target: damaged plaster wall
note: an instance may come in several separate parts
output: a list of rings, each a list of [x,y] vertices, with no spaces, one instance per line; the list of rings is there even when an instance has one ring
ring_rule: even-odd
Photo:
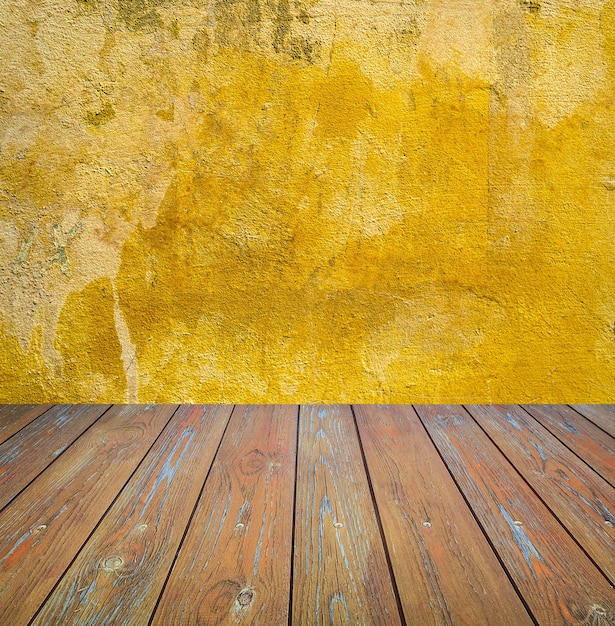
[[[0,400],[6,402],[506,402],[608,402],[615,397],[615,0],[413,0],[400,3],[357,0],[0,0]]]

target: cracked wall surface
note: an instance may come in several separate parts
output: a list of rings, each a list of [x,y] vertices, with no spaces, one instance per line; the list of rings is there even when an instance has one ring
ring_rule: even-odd
[[[610,402],[615,392],[615,0],[410,0],[0,0],[0,402]]]

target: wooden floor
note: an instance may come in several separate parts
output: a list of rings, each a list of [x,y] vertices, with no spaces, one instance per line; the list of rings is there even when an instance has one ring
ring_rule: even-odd
[[[615,406],[180,406],[31,406],[0,406],[0,626],[71,624],[172,625],[257,624],[261,626],[329,624],[430,625],[615,624]]]

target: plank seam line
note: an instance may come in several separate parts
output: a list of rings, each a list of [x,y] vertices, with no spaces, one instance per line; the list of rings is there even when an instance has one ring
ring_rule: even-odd
[[[130,481],[141,466],[156,443],[160,438],[179,409],[181,405],[177,405],[175,409],[171,414],[159,434],[145,452],[133,471],[119,490],[96,524],[63,572],[59,577],[32,617],[28,622],[28,626],[31,626],[34,621],[49,600],[60,583],[89,541],[95,533]],[[116,405],[111,405],[104,414]]]
[[[496,558],[521,601],[530,618],[536,626],[541,626],[538,622],[517,585],[492,541],[476,514],[468,499],[463,491],[441,452],[424,423],[420,415],[413,404],[412,407],[420,423],[449,474],[454,484],[461,496]]]
[[[615,439],[612,434],[603,429],[600,425],[595,422],[589,417],[585,415],[575,408],[574,406],[570,405],[566,405],[574,411],[584,419],[586,420],[598,428],[604,433],[612,439]]]
[[[38,415],[31,420],[3,441],[2,441],[0,445],[4,445],[14,437],[25,428],[36,421],[44,415],[49,411],[59,405],[50,405],[50,406],[39,415]]]
[[[579,542],[572,533],[540,495],[526,479],[512,462],[489,435],[480,425],[467,408],[464,405],[463,407],[477,426],[487,437],[506,461],[510,465],[540,502],[542,503],[559,525],[573,541],[585,555],[598,571],[606,580],[608,584],[612,587],[614,582],[610,578],[595,561],[591,556]]]
[[[371,476],[369,471],[355,412],[354,407],[351,403],[350,408],[363,463],[375,515],[388,568],[402,626],[407,626],[407,622],[404,613],[399,590],[397,584],[384,531],[382,522],[373,487]]]
[[[293,609],[294,578],[295,574],[295,539],[296,517],[296,512],[298,473],[299,443],[301,412],[301,406],[300,403],[297,407],[296,439],[295,450],[295,459],[294,488],[292,514],[291,545],[290,590],[289,599],[288,626],[292,626],[293,622],[293,617],[292,613]]]
[[[215,452],[212,457],[208,471],[204,480],[181,538],[159,594],[147,624],[151,626],[167,586],[169,580],[174,568],[180,552],[182,548],[201,499],[206,485],[217,457],[228,428],[237,405],[234,404],[229,415]]]
[[[0,512],[1,512],[12,503],[36,480],[56,462],[60,458],[82,437],[114,406],[110,404],[97,418],[60,453],[54,458],[43,468],[7,502],[2,506],[0,506]],[[78,406],[76,405],[67,405],[70,406]]]
[[[603,480],[612,487],[615,488],[615,485],[610,480],[606,478],[586,460],[571,448],[563,441],[547,426],[541,423],[539,419],[521,405],[517,405],[523,410],[537,423],[548,432],[551,436],[562,444],[568,450],[588,467],[592,471]]]

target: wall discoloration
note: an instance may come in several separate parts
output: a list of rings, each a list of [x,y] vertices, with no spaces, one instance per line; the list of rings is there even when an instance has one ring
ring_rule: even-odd
[[[101,278],[90,283],[82,290],[69,295],[63,307],[58,320],[55,343],[55,347],[62,359],[62,369],[59,375],[66,381],[66,387],[55,390],[58,397],[68,400],[77,396],[88,402],[100,402],[105,398],[118,403],[126,398],[126,378],[121,358],[122,350],[115,325],[113,289],[109,278]]]
[[[609,401],[615,389],[614,194],[605,182],[615,179],[612,93],[615,73],[615,5],[614,1],[517,3],[433,0],[404,4],[215,0],[206,5],[195,0],[26,2],[1,0],[5,25],[0,77],[0,320],[1,326],[0,387],[3,401],[209,401],[214,402]]]

